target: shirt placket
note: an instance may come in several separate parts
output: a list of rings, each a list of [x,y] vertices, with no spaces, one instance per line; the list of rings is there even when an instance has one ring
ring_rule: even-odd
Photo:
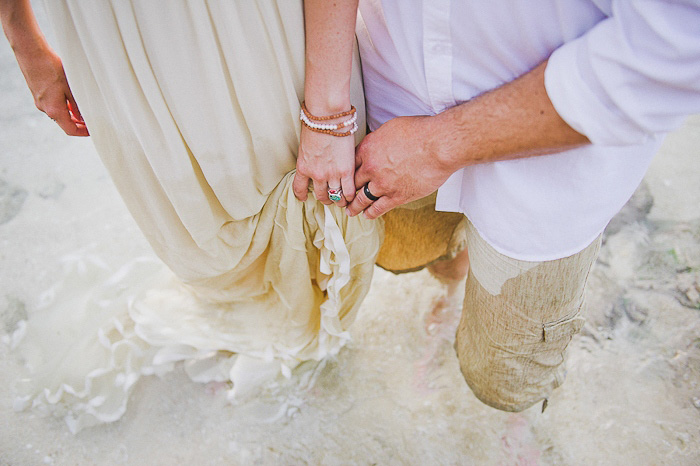
[[[429,103],[434,113],[439,113],[452,106],[456,105],[452,89],[452,66],[453,58],[450,25],[450,18],[451,0],[423,0],[423,50],[425,74]]]

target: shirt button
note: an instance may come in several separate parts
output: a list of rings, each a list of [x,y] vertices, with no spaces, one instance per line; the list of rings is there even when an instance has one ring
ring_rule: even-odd
[[[448,54],[450,49],[448,45],[440,43],[439,43],[432,45],[432,51],[437,54],[444,55]]]

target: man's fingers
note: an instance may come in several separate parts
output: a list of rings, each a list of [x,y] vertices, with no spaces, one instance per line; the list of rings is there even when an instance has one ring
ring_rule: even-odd
[[[355,149],[355,170],[357,170],[362,164],[362,154],[361,149],[363,145],[361,141],[360,143]]]
[[[350,204],[347,209],[348,215],[353,216],[357,215],[371,205],[372,201],[368,198],[364,192],[363,187],[360,187],[354,199]]]
[[[306,201],[308,196],[308,192],[309,178],[300,174],[298,170],[295,174],[292,185],[295,196],[301,201]]]
[[[373,139],[374,135],[373,133],[369,133],[364,137],[360,143],[356,148],[355,153],[355,165],[356,171],[362,164],[364,159],[367,152],[367,148],[371,140]]]
[[[387,196],[381,196],[378,200],[374,202],[368,207],[364,211],[364,216],[369,219],[375,219],[396,207],[399,204]]]
[[[364,168],[364,164],[356,170],[354,177],[354,182],[356,187],[356,191],[362,188],[366,184],[370,182],[369,174],[367,172]]]
[[[348,203],[352,201],[355,197],[355,193],[356,189],[353,177],[353,173],[341,179],[341,183],[344,197]]]

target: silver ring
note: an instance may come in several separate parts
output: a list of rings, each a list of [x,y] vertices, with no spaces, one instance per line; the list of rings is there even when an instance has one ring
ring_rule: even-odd
[[[379,198],[371,193],[368,187],[368,183],[364,185],[363,190],[364,193],[367,198],[373,202],[378,200]]]
[[[342,200],[342,188],[329,188],[328,191],[329,199],[334,202],[338,202]]]

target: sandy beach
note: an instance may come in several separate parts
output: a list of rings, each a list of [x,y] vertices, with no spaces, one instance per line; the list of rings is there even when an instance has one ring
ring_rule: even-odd
[[[124,206],[88,139],[67,138],[55,124],[36,110],[7,43],[0,40],[0,99],[5,109],[0,118],[0,410],[0,465],[177,464],[225,465],[238,464],[401,464],[596,465],[621,464],[700,465],[700,167],[700,116],[691,117],[682,128],[668,136],[639,190],[606,230],[602,252],[590,278],[586,326],[570,345],[567,382],[553,394],[544,413],[539,405],[517,415],[498,411],[481,404],[464,384],[452,345],[458,311],[454,305],[438,316],[430,313],[446,292],[426,271],[396,276],[376,268],[370,292],[352,329],[352,341],[334,359],[301,365],[288,379],[280,378],[251,399],[233,406],[227,400],[221,385],[193,383],[180,367],[164,377],[148,376],[137,382],[125,415],[117,421],[71,434],[63,419],[14,409],[14,384],[26,374],[22,358],[11,348],[14,331],[47,299],[46,291],[67,278],[69,265],[95,263],[110,271],[135,258],[157,261]],[[88,279],[73,284],[76,292],[89,291]]]

